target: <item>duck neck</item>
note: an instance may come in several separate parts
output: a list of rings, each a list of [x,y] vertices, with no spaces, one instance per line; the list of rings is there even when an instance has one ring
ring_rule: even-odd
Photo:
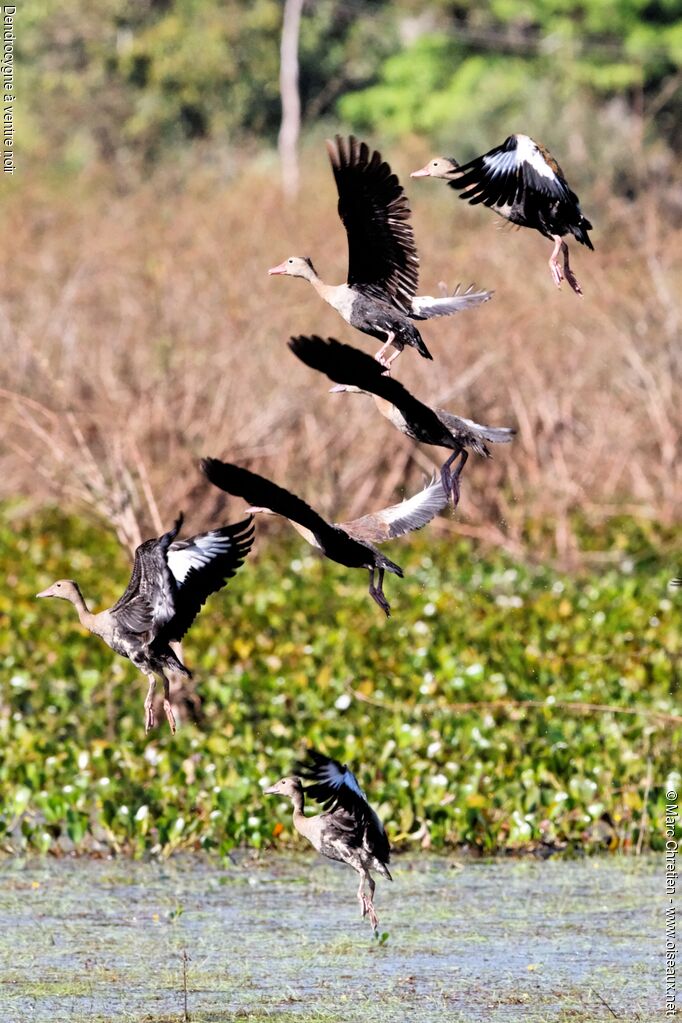
[[[338,300],[339,287],[343,288],[343,286],[337,286],[326,284],[319,276],[315,270],[311,269],[310,276],[307,278],[320,297],[326,302],[335,308]]]
[[[74,584],[74,592],[71,601],[76,609],[81,624],[90,631],[94,631],[94,620],[96,616],[89,610],[77,584]]]
[[[305,828],[304,799],[304,794],[302,790],[295,792],[292,797],[293,811],[293,822],[296,829],[300,832]]]

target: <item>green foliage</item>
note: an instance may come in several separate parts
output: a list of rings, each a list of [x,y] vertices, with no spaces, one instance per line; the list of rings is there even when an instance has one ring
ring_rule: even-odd
[[[357,130],[403,135],[415,131],[444,139],[465,131],[471,142],[522,126],[534,131],[553,125],[558,112],[576,99],[588,109],[622,94],[631,106],[638,91],[657,96],[666,79],[682,67],[682,19],[673,0],[655,5],[640,0],[485,0],[439,0],[428,6],[373,0],[346,5],[331,0],[305,5],[300,36],[300,82],[304,119],[310,125],[337,112]],[[39,154],[80,165],[96,156],[122,163],[138,158],[148,161],[170,151],[177,158],[193,141],[209,142],[220,149],[248,137],[274,141],[279,124],[279,51],[282,11],[281,0],[175,0],[129,3],[124,0],[78,0],[66,9],[38,0],[23,11],[17,52],[22,76],[17,120],[21,144]],[[668,90],[661,103],[654,101],[659,128],[673,141],[680,118],[679,96]]]
[[[444,1],[434,6],[440,13],[431,30],[388,58],[380,68],[376,81],[364,90],[343,96],[339,103],[340,114],[357,129],[389,131],[398,135],[414,130],[438,139],[456,138],[461,131],[470,135],[502,133],[520,129],[545,132],[555,125],[558,112],[577,98],[588,110],[610,98],[636,89],[656,93],[668,75],[678,72],[682,64],[680,41],[682,21],[676,5],[658,5],[655,9],[641,0],[545,0],[541,3],[527,3],[522,0],[490,0],[482,4]],[[673,97],[657,113],[679,119],[680,109]]]
[[[108,606],[126,584],[128,564],[111,539],[73,519],[55,515],[0,533],[3,562],[13,567],[0,598],[0,846],[48,851],[115,849],[138,854],[199,847],[225,854],[235,845],[263,846],[293,842],[288,809],[262,794],[261,787],[289,771],[296,755],[308,742],[352,763],[398,845],[473,846],[489,852],[535,845],[630,848],[643,827],[642,844],[659,847],[666,787],[678,787],[680,724],[653,715],[674,713],[680,658],[679,608],[666,590],[670,567],[657,565],[649,550],[639,572],[626,548],[641,536],[626,520],[616,525],[608,547],[624,549],[620,566],[575,580],[545,568],[528,569],[499,554],[483,557],[467,542],[435,542],[427,535],[399,548],[406,579],[387,581],[394,617],[385,622],[367,596],[365,576],[324,562],[296,543],[259,537],[258,550],[221,596],[214,596],[185,643],[185,659],[197,676],[206,714],[205,729],[185,725],[174,738],[164,725],[145,738],[142,705],[146,684],[127,663],[83,631],[66,602],[34,600],[35,593],[59,576],[74,576],[95,607]],[[615,711],[603,713],[567,706],[578,703],[610,705]]]

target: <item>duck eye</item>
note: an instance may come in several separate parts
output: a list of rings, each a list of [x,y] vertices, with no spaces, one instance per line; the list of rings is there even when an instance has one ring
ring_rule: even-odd
[[[290,258],[288,261],[289,264],[293,263],[293,258]]]

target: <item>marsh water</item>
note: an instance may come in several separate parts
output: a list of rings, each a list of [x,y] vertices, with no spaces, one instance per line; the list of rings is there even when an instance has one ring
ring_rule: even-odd
[[[375,941],[355,902],[356,878],[350,870],[315,858],[274,855],[222,865],[190,857],[150,864],[119,860],[8,860],[0,863],[0,1019],[2,1023],[108,1021],[157,1023],[184,1019],[183,950],[190,958],[186,965],[188,1011],[194,1023],[240,1020],[332,1021],[543,1021],[652,1020],[663,1017],[663,866],[658,857],[557,860],[456,861],[440,857],[396,858],[393,885],[378,879],[376,901],[384,942]]]

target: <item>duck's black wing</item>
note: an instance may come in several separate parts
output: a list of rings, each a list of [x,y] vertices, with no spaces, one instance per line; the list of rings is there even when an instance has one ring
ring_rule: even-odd
[[[323,373],[336,383],[354,387],[371,392],[395,405],[410,421],[418,424],[424,432],[434,436],[434,443],[443,435],[444,427],[436,412],[417,399],[399,382],[385,373],[377,360],[357,349],[331,338],[324,339],[318,336],[293,336],[288,343],[293,353],[307,365]]]
[[[338,211],[348,236],[349,259],[347,283],[380,300],[390,300],[409,314],[418,283],[418,257],[410,218],[411,212],[407,198],[395,174],[377,151],[370,153],[368,146],[351,136],[346,141],[337,135],[335,141],[327,140],[327,147],[339,195]]]
[[[305,789],[307,795],[321,803],[327,812],[338,816],[339,822],[348,831],[354,821],[366,837],[367,844],[373,854],[383,863],[389,863],[390,847],[384,826],[369,803],[354,774],[346,765],[313,749],[309,749],[304,760],[296,765],[296,773],[309,783]]]
[[[557,201],[578,204],[577,197],[570,189],[558,164],[547,150],[525,135],[511,135],[500,145],[458,168],[456,174],[448,183],[453,188],[461,191],[461,197],[473,205],[481,203],[490,207],[510,208],[528,190],[541,194]]]
[[[202,470],[211,483],[230,494],[241,497],[251,505],[267,508],[276,513],[297,522],[317,535],[334,540],[336,536],[335,529],[302,499],[264,477],[232,463],[226,463],[214,458],[204,458],[201,463]]]
[[[253,517],[249,516],[241,522],[199,534],[187,540],[172,542],[167,553],[167,562],[177,585],[177,594],[175,602],[175,614],[158,637],[161,641],[181,640],[193,622],[209,595],[221,589],[242,565],[252,546],[254,534]]]
[[[150,632],[155,633],[171,620],[176,611],[177,584],[167,564],[167,552],[182,526],[183,518],[181,513],[172,529],[159,538],[150,539],[139,545],[135,552],[132,575],[126,590],[110,610],[121,628],[132,633],[140,634]]]

